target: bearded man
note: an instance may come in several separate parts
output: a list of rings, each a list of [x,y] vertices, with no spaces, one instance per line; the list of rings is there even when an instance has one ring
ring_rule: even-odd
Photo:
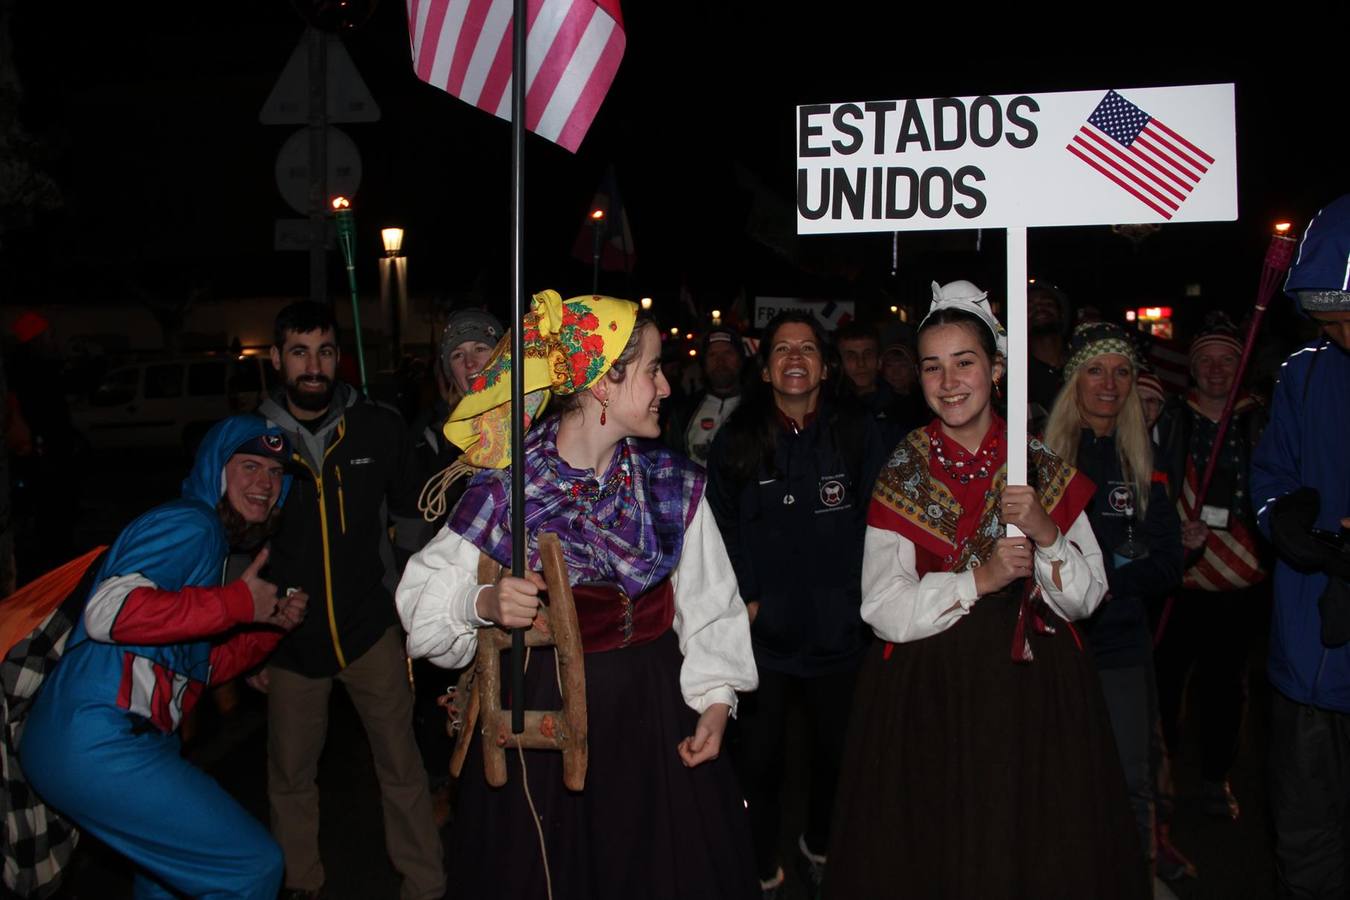
[[[402,900],[441,897],[445,891],[441,841],[435,825],[427,777],[412,733],[413,696],[409,686],[404,641],[391,594],[397,578],[389,536],[390,502],[407,495],[408,458],[405,425],[397,412],[372,403],[337,378],[339,331],[330,306],[305,300],[285,307],[276,316],[271,360],[282,379],[281,390],[263,402],[258,412],[289,436],[298,481],[287,501],[282,526],[272,543],[271,574],[282,583],[299,586],[316,599],[314,614],[282,642],[261,676],[250,682],[269,694],[268,789],[273,833],[285,853],[286,898],[317,898],[326,880],[318,846],[319,811],[318,762],[327,735],[329,699],[335,679],[343,684],[365,727],[380,782],[387,853],[402,877]]]

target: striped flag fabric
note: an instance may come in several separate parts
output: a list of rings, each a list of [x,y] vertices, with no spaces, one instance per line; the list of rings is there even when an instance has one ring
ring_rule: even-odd
[[[577,150],[615,76],[626,42],[618,0],[527,0],[525,128],[573,152]],[[513,0],[407,0],[413,66],[418,78],[502,119],[511,120]]]
[[[1127,100],[1114,90],[1110,90],[1066,146],[1068,151],[1166,219],[1171,219],[1214,162],[1214,158],[1178,133]]]
[[[1227,529],[1211,528],[1201,555],[1184,573],[1182,586],[1188,589],[1217,592],[1237,590],[1265,581],[1266,573],[1262,565],[1256,539],[1235,516],[1230,516]],[[1194,461],[1188,457],[1182,490],[1177,499],[1177,510],[1183,521],[1189,519],[1196,506],[1196,497],[1199,479]]]

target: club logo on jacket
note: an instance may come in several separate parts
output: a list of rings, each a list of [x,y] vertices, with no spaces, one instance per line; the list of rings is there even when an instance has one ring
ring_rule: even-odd
[[[1134,507],[1133,492],[1129,485],[1117,483],[1109,492],[1108,501],[1112,510],[1118,514],[1125,515],[1132,515]]]
[[[844,502],[846,495],[844,483],[836,477],[827,477],[821,481],[819,488],[819,497],[822,505],[829,509],[836,509]]]

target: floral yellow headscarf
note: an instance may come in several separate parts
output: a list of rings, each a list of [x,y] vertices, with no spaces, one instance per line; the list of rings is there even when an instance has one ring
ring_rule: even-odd
[[[525,416],[526,429],[545,407],[550,396],[574,394],[592,387],[608,370],[630,340],[639,307],[632,302],[604,296],[589,295],[563,300],[556,291],[547,290],[535,295],[533,308],[523,319]],[[511,405],[510,401],[511,337],[509,331],[499,342],[484,369],[470,381],[469,392],[453,410],[444,427],[445,437],[464,451],[463,462],[478,468],[504,468],[510,460]]]

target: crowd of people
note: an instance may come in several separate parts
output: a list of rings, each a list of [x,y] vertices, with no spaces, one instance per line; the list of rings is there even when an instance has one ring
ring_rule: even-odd
[[[750,337],[726,326],[698,343],[699,386],[672,398],[663,333],[637,304],[603,296],[538,293],[520,326],[525,410],[513,409],[507,327],[477,308],[451,315],[435,353],[435,402],[409,422],[337,377],[342,335],[330,308],[300,301],[276,317],[271,358],[280,387],[255,411],[219,423],[204,439],[180,497],[139,517],[80,571],[34,582],[31,597],[51,613],[8,649],[3,674],[9,836],[4,877],[24,893],[51,884],[69,858],[71,825],[124,854],[135,865],[138,894],[300,899],[343,895],[326,877],[319,849],[317,764],[328,732],[328,696],[339,681],[368,737],[380,786],[386,850],[401,878],[401,897],[770,898],[804,890],[808,896],[1142,897],[1170,895],[1167,883],[1198,875],[1170,836],[1184,733],[1198,741],[1202,809],[1220,820],[1243,815],[1228,777],[1239,747],[1253,645],[1273,607],[1268,672],[1274,691],[1270,778],[1279,893],[1290,898],[1343,896],[1350,808],[1350,196],[1330,205],[1309,226],[1286,288],[1319,334],[1284,363],[1272,397],[1242,389],[1243,340],[1231,322],[1213,317],[1189,344],[1190,387],[1171,395],[1150,365],[1143,333],[1091,318],[1077,321],[1069,296],[1045,283],[1030,291],[1030,359],[1008,357],[1006,334],[986,293],[969,281],[934,284],[932,306],[913,331],[850,323],[830,334],[812,314],[786,311]],[[557,537],[576,604],[582,647],[589,764],[583,791],[563,784],[563,758],[468,726],[452,804],[445,705],[462,712],[470,698],[441,698],[447,672],[474,666],[482,628],[529,629],[548,602],[540,535]],[[177,733],[203,694],[236,677],[266,694],[269,829],[182,757]],[[558,709],[569,663],[548,646],[531,646],[522,695],[501,698],[533,709]],[[1026,414],[1027,484],[1009,484],[1007,418]],[[511,573],[513,475],[524,483],[521,575]],[[1011,367],[1030,374],[1029,409],[1003,401]],[[512,473],[510,422],[527,419],[524,473]],[[507,740],[505,786],[488,782],[484,758]],[[801,784],[788,765],[789,728],[803,726]]]

